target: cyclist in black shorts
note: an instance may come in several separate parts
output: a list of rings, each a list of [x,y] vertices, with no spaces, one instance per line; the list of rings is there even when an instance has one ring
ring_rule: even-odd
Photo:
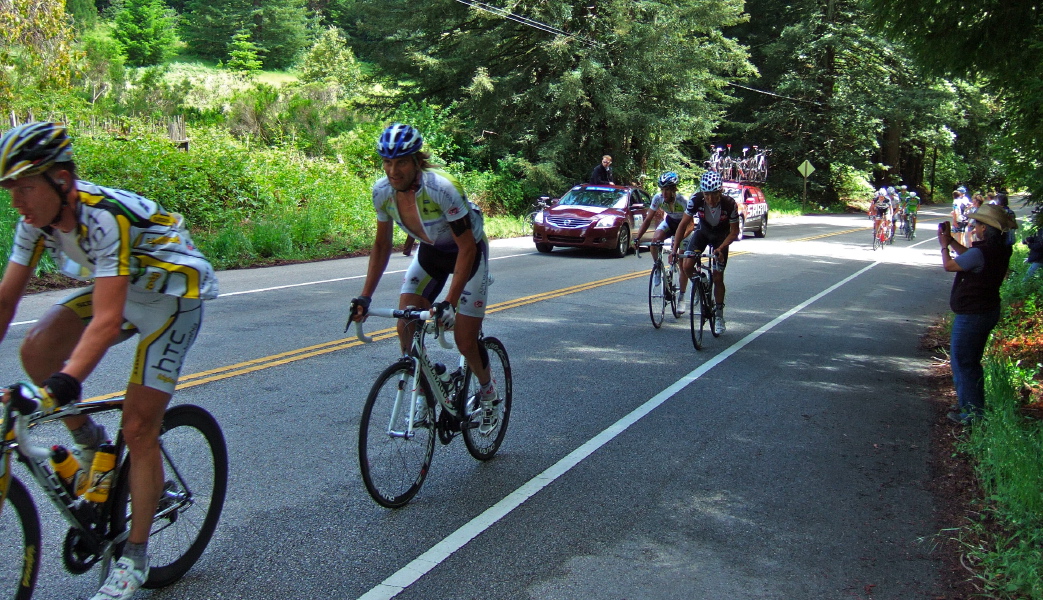
[[[682,229],[678,234],[678,227],[683,217],[687,200],[676,191],[680,176],[673,171],[664,173],[659,177],[658,182],[661,191],[654,196],[645,215],[643,222],[633,242],[636,247],[649,226],[652,217],[661,209],[664,213],[663,218],[653,234],[653,242],[660,242],[671,236],[684,238],[688,231]],[[688,282],[687,278],[681,278],[679,296],[677,300],[678,312],[684,312],[684,302]],[[660,248],[652,245],[651,250],[654,259],[659,260]]]
[[[682,270],[688,278],[694,276],[696,256],[712,243],[717,261],[717,267],[713,274],[718,329],[722,334],[725,330],[724,310],[725,291],[724,276],[730,244],[738,238],[740,233],[739,213],[735,199],[722,193],[722,178],[716,171],[708,171],[700,178],[700,191],[694,195],[688,203],[686,210],[678,229],[684,231],[694,218],[698,218],[698,227],[687,243],[686,252],[691,254],[685,256],[682,265]],[[672,248],[675,255],[680,242],[680,237],[675,235]]]

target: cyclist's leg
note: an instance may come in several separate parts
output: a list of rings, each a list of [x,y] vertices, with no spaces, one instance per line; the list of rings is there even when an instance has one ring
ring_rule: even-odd
[[[715,303],[719,308],[724,306],[725,300],[725,293],[724,272],[726,268],[730,248],[724,248],[720,253],[717,263],[717,267],[713,273]]]
[[[483,387],[483,392],[491,392],[486,386],[490,383],[489,360],[484,347],[478,343],[485,314],[489,282],[488,271],[488,245],[485,241],[478,243],[478,253],[471,277],[466,284],[458,306],[456,324],[454,328],[454,337],[459,351],[467,360],[469,367]]]
[[[420,310],[428,310],[443,288],[455,265],[455,255],[435,251],[429,244],[421,243],[413,259],[404,276],[400,294],[399,309],[404,309],[411,306]],[[414,324],[410,322],[399,320],[397,326],[400,348],[403,355],[408,354],[412,341]]]
[[[202,323],[203,309],[202,301],[158,294],[130,291],[124,317],[136,326],[141,333],[123,408],[123,433],[131,460],[130,479],[132,515],[153,515],[164,484],[162,460],[159,444],[159,436],[165,412],[175,389],[185,357],[193,344]],[[152,519],[132,519],[128,543],[142,544],[147,543]]]

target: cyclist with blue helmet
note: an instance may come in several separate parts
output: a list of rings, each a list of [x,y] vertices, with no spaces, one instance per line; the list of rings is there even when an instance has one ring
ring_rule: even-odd
[[[478,431],[484,435],[495,429],[499,418],[495,410],[496,390],[490,374],[488,356],[478,340],[486,310],[488,286],[491,282],[488,271],[488,245],[480,209],[468,201],[464,190],[455,177],[433,166],[428,153],[422,151],[422,135],[412,126],[394,123],[384,130],[376,146],[385,174],[373,187],[372,197],[377,219],[377,230],[361,295],[352,300],[349,320],[363,320],[390,257],[394,223],[421,243],[405,275],[401,289],[399,307],[433,308],[444,327],[453,329],[456,344],[481,385],[482,420]],[[412,331],[407,323],[400,321],[398,327],[401,349],[407,354],[412,340]],[[452,279],[444,301],[435,302],[451,275]]]
[[[694,219],[698,219],[698,225],[694,234],[687,240],[685,249],[686,255],[682,264],[682,270],[688,279],[695,275],[695,256],[703,252],[707,245],[713,245],[717,263],[716,269],[713,274],[715,300],[717,308],[716,318],[719,332],[725,332],[724,307],[725,294],[724,273],[728,261],[729,247],[740,235],[740,225],[738,207],[734,198],[722,193],[723,181],[718,172],[710,170],[704,173],[700,179],[700,190],[689,201],[682,220],[678,228],[683,231]],[[672,251],[675,255],[681,240],[675,235]]]
[[[683,195],[678,193],[677,189],[680,178],[677,173],[670,171],[662,174],[658,179],[659,192],[653,197],[647,210],[641,226],[637,234],[634,238],[634,245],[638,246],[642,237],[657,213],[662,212],[663,216],[653,235],[653,242],[660,242],[672,236],[679,236],[683,238],[689,231],[683,230],[678,234],[678,227],[683,217],[687,201]],[[683,313],[685,309],[684,301],[688,282],[687,278],[681,278],[680,285],[680,292],[676,304],[679,313]],[[652,245],[651,250],[654,258],[658,260],[660,253],[660,247]]]

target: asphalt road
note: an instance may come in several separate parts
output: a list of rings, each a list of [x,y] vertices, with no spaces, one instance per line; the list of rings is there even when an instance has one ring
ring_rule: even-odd
[[[929,409],[919,385],[929,360],[918,348],[918,334],[946,310],[952,276],[942,272],[933,230],[942,210],[927,208],[922,215],[921,238],[872,251],[865,216],[807,217],[773,221],[766,238],[738,241],[728,267],[727,332],[697,353],[691,344],[686,316],[653,330],[647,312],[647,256],[613,259],[575,249],[537,255],[529,239],[494,241],[488,333],[505,341],[514,371],[514,413],[498,457],[483,465],[470,458],[461,441],[438,447],[427,482],[410,506],[394,511],[377,507],[363,488],[357,463],[357,430],[362,403],[374,378],[399,353],[394,339],[363,346],[343,332],[348,300],[360,291],[366,258],[220,273],[221,297],[207,304],[204,328],[186,364],[176,402],[201,404],[217,416],[230,446],[230,492],[216,536],[198,564],[177,585],[139,595],[149,599],[261,598],[382,598],[452,599],[931,598],[942,593],[932,555],[932,499],[927,490]],[[37,599],[88,598],[97,588],[96,571],[73,578],[60,567],[62,525],[37,490],[46,537]],[[0,366],[10,379],[20,377],[15,348],[29,325],[60,293],[27,297],[3,346]],[[124,388],[131,345],[114,348],[85,387],[85,396],[116,394]],[[406,257],[394,257],[373,304],[394,304]],[[382,331],[393,324],[372,319],[366,328]]]

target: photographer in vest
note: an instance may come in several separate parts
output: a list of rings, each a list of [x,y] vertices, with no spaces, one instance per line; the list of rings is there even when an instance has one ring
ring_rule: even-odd
[[[1018,226],[999,206],[985,204],[969,214],[971,247],[966,247],[954,239],[948,221],[939,224],[938,239],[941,246],[943,268],[947,271],[956,273],[950,296],[950,306],[955,314],[951,334],[951,365],[959,406],[948,414],[949,419],[965,425],[982,416],[984,409],[984,371],[981,363],[987,341],[1000,316],[1000,288],[1008,272],[1012,249],[1006,242],[1006,232]]]

